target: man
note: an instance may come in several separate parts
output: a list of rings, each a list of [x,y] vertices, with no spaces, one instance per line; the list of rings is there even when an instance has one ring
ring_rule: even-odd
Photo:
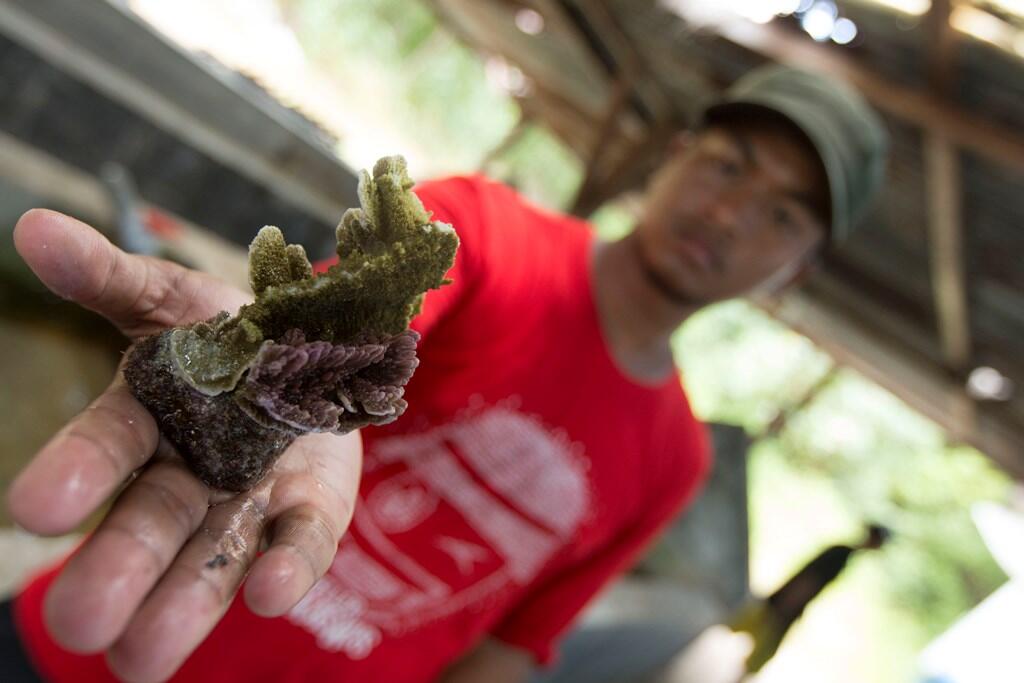
[[[203,487],[160,440],[152,419],[117,379],[109,390],[48,443],[13,484],[7,498],[13,518],[34,533],[64,533],[79,523],[144,463],[101,525],[66,564],[31,581],[13,605],[19,634],[34,666],[51,680],[162,680],[176,671],[180,680],[519,681],[552,656],[555,644],[590,598],[628,565],[698,489],[708,466],[704,435],[688,408],[670,352],[669,337],[686,318],[705,304],[796,281],[828,243],[843,240],[879,185],[886,141],[878,120],[854,93],[822,79],[786,69],[769,69],[744,78],[708,115],[698,133],[679,135],[650,184],[644,215],[633,233],[617,243],[599,242],[585,223],[535,208],[504,187],[475,176],[425,183],[416,192],[436,219],[454,224],[462,242],[448,286],[428,295],[413,327],[420,332],[420,367],[407,388],[408,413],[386,428],[363,431],[363,463],[358,435],[300,438],[256,489],[233,497]],[[106,316],[133,338],[245,303],[246,295],[206,275],[120,252],[89,228],[62,215],[36,211],[23,216],[14,234],[18,252],[52,290]]]

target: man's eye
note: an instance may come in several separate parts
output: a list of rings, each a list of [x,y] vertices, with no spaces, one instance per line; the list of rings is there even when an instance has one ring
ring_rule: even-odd
[[[796,222],[795,217],[791,211],[786,207],[782,206],[775,206],[772,210],[772,221],[775,226],[787,232],[795,232],[796,228]]]
[[[715,160],[716,170],[724,176],[732,178],[740,175],[742,169],[739,163],[730,159],[720,158]]]

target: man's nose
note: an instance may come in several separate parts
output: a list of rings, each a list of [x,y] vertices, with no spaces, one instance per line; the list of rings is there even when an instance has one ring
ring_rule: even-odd
[[[744,207],[750,203],[749,191],[737,188],[718,195],[708,206],[708,218],[713,224],[731,239],[738,239],[745,225],[749,227],[749,221],[743,220]]]

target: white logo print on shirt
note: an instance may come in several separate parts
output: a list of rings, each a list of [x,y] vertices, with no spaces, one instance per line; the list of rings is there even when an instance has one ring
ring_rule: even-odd
[[[367,657],[386,634],[397,636],[534,579],[549,559],[570,540],[588,514],[591,500],[587,471],[589,464],[579,444],[571,442],[563,432],[550,430],[537,418],[517,411],[515,398],[425,431],[378,439],[364,457],[366,472],[395,470],[393,475],[379,478],[358,502],[352,527],[343,539],[330,571],[291,612],[288,619],[314,633],[321,648],[343,652],[355,660]],[[403,533],[416,539],[419,550],[415,557],[402,549]],[[433,552],[423,553],[424,541]]]
[[[442,536],[436,541],[436,545],[450,555],[462,574],[470,574],[476,563],[486,560],[489,554],[486,549],[478,545],[460,540],[449,536]]]

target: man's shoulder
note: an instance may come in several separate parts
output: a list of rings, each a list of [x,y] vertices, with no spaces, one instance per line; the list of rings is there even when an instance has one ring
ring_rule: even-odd
[[[560,277],[568,254],[583,252],[593,232],[584,221],[538,205],[514,188],[480,174],[451,176],[424,182],[415,187],[415,191],[434,219],[452,225],[461,240],[460,250],[466,262],[479,269],[513,270],[526,277],[527,270],[533,273],[532,277]]]
[[[450,218],[453,223],[461,222],[470,227],[478,225],[484,228],[492,227],[498,223],[515,222],[520,228],[534,226],[552,230],[552,225],[587,231],[589,227],[586,222],[558,210],[543,206],[524,194],[517,188],[482,174],[477,173],[449,176],[421,182],[414,189],[426,208],[434,213],[436,221]]]
[[[499,201],[520,204],[526,201],[514,189],[483,174],[470,174],[450,175],[420,182],[414,187],[414,191],[428,210],[438,213],[447,214],[478,210],[481,203],[487,201]]]
[[[702,481],[707,475],[710,469],[713,455],[708,427],[694,413],[689,398],[680,381],[674,383],[664,393],[657,416],[652,419],[652,438],[656,440],[658,450],[662,456],[662,471],[671,477],[671,473],[677,472],[680,465],[685,463],[685,471],[695,474],[696,479]]]

